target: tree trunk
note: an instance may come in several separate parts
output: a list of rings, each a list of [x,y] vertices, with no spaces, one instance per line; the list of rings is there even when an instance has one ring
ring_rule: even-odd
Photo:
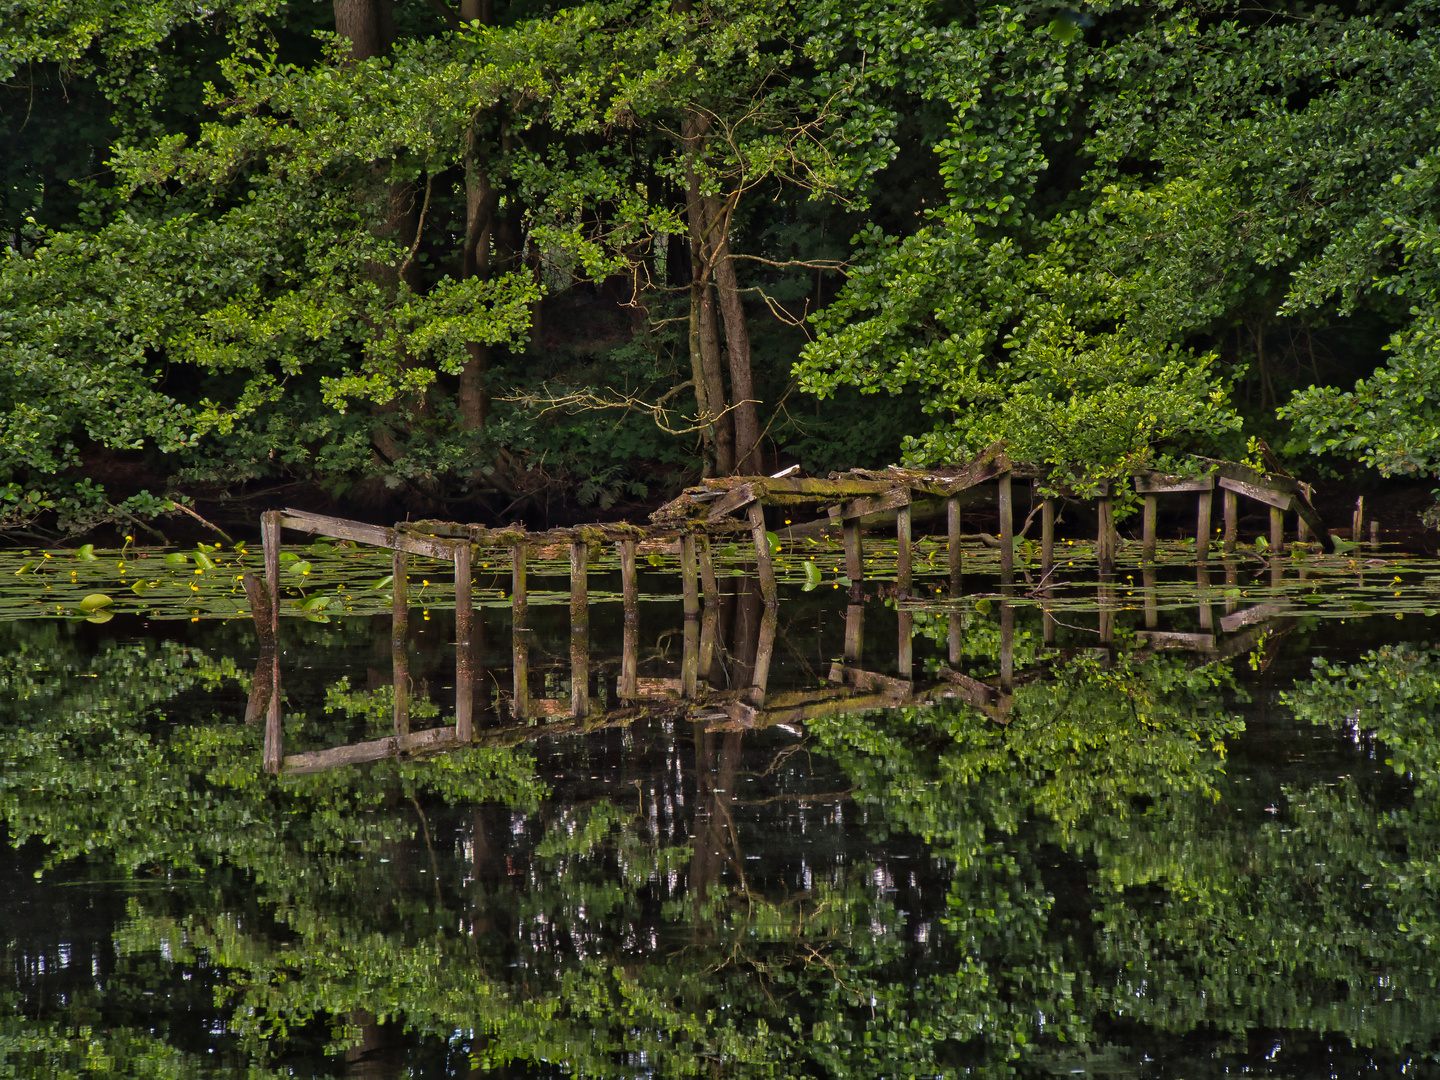
[[[716,444],[714,427],[710,419],[710,406],[702,344],[702,296],[697,282],[692,282],[690,296],[689,329],[688,333],[692,378],[697,406],[697,415],[702,437],[702,473],[708,477],[716,472]]]
[[[462,273],[465,278],[486,276],[489,272],[492,225],[500,194],[480,161],[476,150],[477,134],[472,130],[467,140],[465,163],[467,226],[462,258]],[[485,382],[489,358],[489,347],[483,342],[471,342],[466,345],[468,358],[460,376],[458,402],[463,430],[478,430],[485,426],[488,408]]]
[[[332,0],[337,35],[349,42],[349,61],[359,62],[383,55],[392,45],[395,35],[393,19],[393,0]],[[409,185],[392,185],[386,193],[385,223],[380,230],[381,235],[392,236],[405,247],[414,243],[419,225],[413,192]],[[382,457],[391,463],[404,454],[403,446],[390,429],[394,424],[382,418],[373,433],[373,442]],[[402,279],[413,288],[418,284],[418,270],[413,261],[403,272],[392,266],[375,264],[368,267],[369,275],[394,289]],[[371,408],[376,417],[395,417],[400,411],[394,400]]]
[[[734,466],[734,435],[729,416],[726,412],[714,295],[710,280],[713,272],[711,230],[705,198],[701,192],[697,163],[708,121],[692,114],[684,121],[682,137],[687,153],[686,171],[687,175],[686,207],[690,238],[692,272],[691,287],[691,330],[692,370],[695,376],[697,401],[703,426],[709,430],[717,470],[723,474],[732,473]]]
[[[332,0],[337,34],[350,42],[350,59],[360,61],[383,55],[394,42],[393,0]]]
[[[465,144],[464,161],[466,192],[466,233],[462,256],[462,275],[466,278],[487,276],[491,267],[491,236],[500,194],[479,154],[477,125],[481,117],[472,118]],[[481,342],[471,342],[466,345],[468,359],[460,375],[457,402],[463,431],[483,430],[488,416],[488,397],[486,383],[489,361],[489,346]],[[479,22],[485,25],[494,25],[493,0],[460,0],[460,18],[463,23]]]
[[[753,391],[750,342],[745,314],[728,242],[729,217],[725,213],[722,199],[714,198],[707,216],[714,240],[716,281],[720,312],[723,318],[729,364],[734,438],[735,469],[739,474],[756,475],[762,472],[758,413]]]

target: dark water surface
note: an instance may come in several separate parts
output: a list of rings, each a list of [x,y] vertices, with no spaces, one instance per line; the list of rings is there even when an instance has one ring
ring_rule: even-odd
[[[590,714],[571,718],[569,617],[563,607],[536,608],[529,652],[532,718],[513,716],[512,635],[504,609],[482,611],[475,744],[331,769],[314,752],[378,740],[393,732],[390,621],[366,616],[282,626],[283,774],[264,770],[264,717],[246,723],[257,645],[243,622],[13,622],[0,624],[4,830],[0,915],[7,978],[0,992],[0,1076],[835,1077],[1379,1077],[1440,1075],[1440,734],[1440,619],[1369,611],[1344,621],[1291,613],[1230,634],[1179,613],[1159,621],[1180,633],[1215,632],[1209,652],[1151,648],[1140,609],[1119,612],[1109,630],[1079,609],[1065,611],[1047,649],[1039,608],[971,601],[957,618],[954,658],[945,615],[913,613],[913,684],[898,678],[896,604],[874,595],[865,606],[864,649],[845,672],[846,598],[831,588],[787,595],[772,627],[743,579],[733,578],[695,701],[682,701],[688,637],[678,602],[642,604],[637,702],[620,700],[620,605],[595,605],[590,623]],[[414,613],[407,647],[412,731],[454,723],[453,619]],[[770,632],[774,646],[763,694],[748,690]]]

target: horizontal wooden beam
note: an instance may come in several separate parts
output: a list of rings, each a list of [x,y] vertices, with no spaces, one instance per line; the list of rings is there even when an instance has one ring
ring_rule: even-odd
[[[308,773],[374,761],[407,753],[444,750],[460,745],[454,726],[446,726],[416,732],[287,756],[283,760],[283,772],[289,774]]]
[[[281,526],[310,534],[326,536],[390,550],[397,550],[453,562],[455,550],[463,541],[408,535],[389,528],[301,511],[287,509],[281,513]]]
[[[1206,652],[1214,650],[1215,645],[1215,637],[1213,633],[1188,633],[1164,631],[1147,631],[1136,631],[1136,640],[1145,643],[1156,649],[1181,649]]]
[[[1220,628],[1226,634],[1280,615],[1289,610],[1291,605],[1284,601],[1270,601],[1221,617]]]
[[[1217,480],[1213,474],[1199,477],[1186,477],[1147,472],[1136,475],[1134,479],[1135,490],[1142,494],[1156,494],[1209,491],[1214,489]]]
[[[1277,490],[1271,487],[1258,485],[1224,476],[1220,476],[1219,483],[1221,487],[1252,499],[1285,511],[1290,510],[1294,504],[1294,496],[1292,492]]]
[[[832,519],[844,519],[857,518],[910,505],[913,496],[909,487],[896,487],[879,496],[850,499],[835,507],[831,507],[828,512]]]

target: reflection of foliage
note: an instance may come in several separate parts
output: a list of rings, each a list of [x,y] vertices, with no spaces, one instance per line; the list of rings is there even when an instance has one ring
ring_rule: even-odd
[[[1243,793],[1225,776],[1226,744],[1242,731],[1226,704],[1240,695],[1228,667],[1191,668],[1179,655],[1078,660],[1018,687],[1005,725],[957,702],[814,719],[804,744],[764,734],[696,734],[697,773],[643,771],[640,786],[596,797],[582,785],[544,793],[528,759],[509,751],[477,751],[274,781],[258,770],[258,729],[215,719],[171,725],[180,693],[219,693],[244,679],[202,649],[119,645],[77,664],[62,624],[26,638],[13,633],[0,692],[27,695],[27,716],[11,723],[0,800],[14,837],[50,837],[52,865],[81,854],[171,882],[168,891],[137,890],[113,943],[134,972],[179,969],[210,984],[238,1048],[259,1063],[306,1041],[318,1021],[341,1046],[388,1018],[447,1043],[476,1067],[562,1061],[573,1076],[694,1075],[1016,1075],[1126,1057],[1124,1024],[1141,1023],[1157,1036],[1244,1032],[1250,1024],[1338,1033],[1365,1047],[1425,1046],[1440,1028],[1440,1004],[1428,982],[1435,925],[1435,809],[1428,795],[1413,808],[1358,781],[1287,790],[1282,814],[1245,818]],[[1392,649],[1293,694],[1301,716],[1336,726],[1393,724],[1397,760],[1436,761],[1421,721],[1440,695],[1440,659]],[[330,684],[329,703],[360,715],[385,698]],[[970,667],[991,667],[981,623],[966,632]],[[306,626],[322,649],[343,645],[343,626]],[[33,1025],[11,1028],[32,1051],[49,1036]],[[801,847],[776,799],[809,824]],[[103,832],[89,820],[106,801],[118,808]],[[545,753],[586,757],[597,744],[578,742]],[[297,686],[292,695],[320,704],[320,691]],[[79,1022],[104,1026],[98,1003]]]

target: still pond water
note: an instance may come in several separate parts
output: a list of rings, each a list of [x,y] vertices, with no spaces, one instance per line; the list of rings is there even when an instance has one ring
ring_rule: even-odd
[[[394,733],[396,659],[402,664],[412,733],[440,730],[455,716],[454,615],[420,593],[398,658],[388,618],[339,585],[331,613],[282,622],[279,711],[269,756],[254,632],[248,621],[128,610],[96,624],[61,601],[50,618],[0,621],[0,699],[3,703],[0,1076],[733,1077],[1378,1077],[1440,1075],[1440,620],[1423,564],[1370,559],[1316,560],[1306,581],[1253,555],[1200,576],[1181,559],[1150,581],[1133,565],[1105,590],[1060,582],[1043,608],[1033,582],[968,577],[963,601],[900,605],[873,581],[863,604],[848,604],[829,563],[795,577],[769,620],[748,577],[726,572],[720,609],[690,631],[659,567],[646,585],[627,696],[624,621],[601,566],[593,577],[586,715],[574,718],[569,610],[539,597],[520,643],[530,670],[516,708],[516,644],[505,603],[480,593],[474,742],[354,764]],[[54,581],[84,591],[84,575],[65,569]]]

